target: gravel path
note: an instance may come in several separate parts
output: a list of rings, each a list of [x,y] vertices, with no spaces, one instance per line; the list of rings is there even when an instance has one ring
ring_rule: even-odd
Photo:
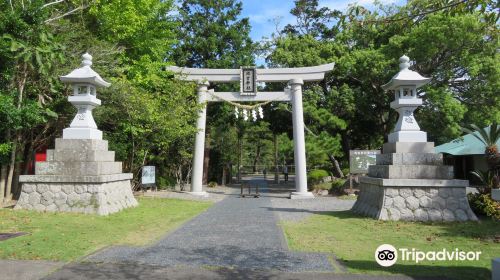
[[[395,276],[383,275],[338,274],[333,272],[307,272],[297,273],[252,269],[215,268],[211,267],[207,268],[153,266],[136,264],[132,265],[124,264],[116,264],[74,263],[66,266],[62,269],[43,279],[44,280],[121,280],[125,279],[140,280],[162,279],[165,280],[191,280],[195,279],[212,280],[319,280],[416,280],[425,278],[417,278],[399,275]],[[441,278],[434,278],[434,280],[444,280]]]
[[[214,188],[206,188],[206,190],[210,195],[207,197],[198,196],[194,196],[186,192],[174,191],[165,191],[149,192],[141,193],[140,196],[148,197],[169,198],[181,199],[186,200],[205,201],[218,202],[224,199],[233,192],[233,188],[218,186]]]
[[[335,271],[330,261],[331,257],[327,254],[292,252],[287,249],[282,230],[277,225],[278,221],[274,207],[271,203],[272,194],[266,194],[267,184],[263,179],[253,179],[250,184],[260,184],[264,195],[260,198],[240,198],[235,189],[232,194],[226,194],[227,198],[223,200],[150,247],[113,247],[90,256],[85,260],[93,262],[132,263],[166,266],[184,266],[201,267],[205,266],[232,267],[243,269],[262,269],[292,272],[309,271]]]

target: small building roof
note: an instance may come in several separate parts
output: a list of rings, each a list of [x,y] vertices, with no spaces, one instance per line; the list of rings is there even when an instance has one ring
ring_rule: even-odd
[[[454,155],[480,155],[484,154],[485,146],[482,142],[471,134],[467,134],[459,138],[453,140],[449,142],[435,147],[436,153],[444,153]],[[500,147],[500,139],[497,143]],[[485,128],[488,132],[489,127]]]
[[[418,88],[428,83],[432,78],[427,78],[422,76],[417,72],[410,70],[409,69],[410,64],[409,63],[410,60],[408,56],[404,55],[399,59],[400,65],[399,63],[400,70],[391,80],[391,81],[386,84],[382,85],[383,90],[393,90],[401,86],[405,85],[409,86],[410,85],[414,85]]]
[[[92,65],[92,57],[89,53],[82,54],[82,60],[81,67],[74,70],[67,75],[59,77],[63,83],[89,83],[99,87],[109,87],[111,84],[103,80],[100,75],[93,70],[90,66]]]

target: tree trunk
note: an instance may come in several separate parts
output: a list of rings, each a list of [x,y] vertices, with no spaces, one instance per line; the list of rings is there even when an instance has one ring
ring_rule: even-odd
[[[15,167],[12,185],[12,197],[15,199],[17,199],[20,192],[19,176],[21,173],[22,167],[22,163],[20,162],[16,162]]]
[[[5,201],[10,201],[12,198],[12,188],[14,173],[16,157],[17,143],[17,137],[15,137],[11,148],[10,162],[7,176],[5,192]]]
[[[254,159],[253,166],[253,173],[256,173],[257,172],[257,168],[256,166],[260,159],[260,155],[261,149],[260,145],[257,145],[256,155]]]
[[[1,165],[0,170],[0,207],[2,206],[5,195],[6,180],[7,172],[7,165]]]
[[[7,177],[6,190],[6,194],[5,198],[7,202],[12,199],[12,188],[14,173],[16,159],[17,147],[20,140],[20,133],[15,131],[14,136],[12,143],[10,159],[9,169]],[[23,68],[21,73],[22,77],[18,81],[17,86],[18,92],[17,109],[21,108],[23,100],[24,89],[26,82],[28,73],[27,68],[27,64],[23,62]],[[10,137],[10,130],[8,134]],[[8,139],[11,137],[7,138]]]
[[[351,147],[350,146],[350,138],[347,131],[341,131],[341,142],[343,153],[346,155],[348,155]]]
[[[232,162],[228,164],[228,183],[231,184],[233,183],[233,166]]]
[[[278,154],[278,139],[276,134],[273,134],[274,150],[274,163],[275,167],[274,182],[277,184],[279,184],[279,173]]]
[[[34,151],[32,151],[33,147],[30,143],[29,145],[25,146],[24,151],[23,168],[22,175],[27,175],[29,172],[30,163],[33,163],[33,167],[36,163],[35,160]]]
[[[222,175],[221,186],[225,186],[226,180],[226,166],[224,163],[222,170]]]
[[[334,170],[339,178],[343,178],[345,177],[342,171],[338,162],[334,156],[330,154],[328,156],[330,160],[334,166]]]
[[[242,155],[242,137],[238,137],[238,158],[237,175],[237,182],[240,183],[241,183],[241,173]]]

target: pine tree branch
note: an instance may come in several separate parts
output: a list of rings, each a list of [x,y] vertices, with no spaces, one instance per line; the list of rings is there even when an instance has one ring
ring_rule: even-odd
[[[468,3],[468,0],[464,0],[457,2],[453,3],[437,8],[414,15],[407,17],[394,18],[390,19],[376,20],[372,20],[360,21],[363,23],[382,23],[380,22],[387,23],[396,22],[405,20],[409,19],[412,20],[416,18],[417,18],[440,11],[454,7],[464,3]]]
[[[42,9],[52,5],[60,3],[65,1],[67,0],[56,0],[56,1],[45,4],[40,8]]]
[[[59,19],[72,14],[80,10],[81,10],[85,9],[89,7],[89,5],[82,5],[68,12],[56,17],[45,20],[44,23],[48,23]]]

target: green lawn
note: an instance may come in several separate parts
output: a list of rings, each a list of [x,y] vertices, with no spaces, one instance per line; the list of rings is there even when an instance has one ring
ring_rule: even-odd
[[[183,223],[209,208],[212,203],[170,199],[140,198],[138,207],[127,209],[119,213],[103,217],[91,215],[64,213],[40,213],[29,211],[17,211],[6,209],[0,209],[0,232],[28,232],[28,235],[6,240],[0,242],[0,259],[23,259],[32,260],[37,259],[70,261],[88,254],[100,248],[110,245],[122,244],[137,245],[144,245],[156,240],[167,232],[174,229]]]
[[[326,214],[316,214],[302,222],[285,222],[283,225],[290,249],[301,251],[311,251],[332,253],[338,257],[348,269],[352,273],[387,274],[402,274],[414,276],[445,276],[455,279],[491,279],[491,261],[493,257],[500,257],[500,244],[494,242],[494,235],[500,235],[500,222],[495,222],[487,219],[477,223],[472,222],[464,223],[440,223],[436,224],[428,223],[386,222],[360,217],[347,210],[346,212],[334,212]],[[391,244],[397,248],[413,248],[424,251],[448,249],[453,251],[456,247],[464,251],[482,251],[479,261],[426,261],[417,263],[411,262],[402,262],[398,259],[396,264],[388,268],[381,267],[375,262],[374,255],[376,248],[383,243]]]

